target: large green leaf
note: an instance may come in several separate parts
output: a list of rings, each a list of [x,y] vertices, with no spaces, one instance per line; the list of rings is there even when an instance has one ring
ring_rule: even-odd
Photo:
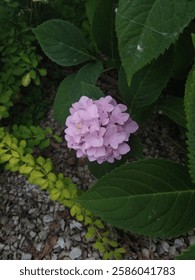
[[[124,69],[121,67],[119,74],[119,86],[120,94],[124,99],[128,105],[130,114],[135,114],[141,108],[147,107],[156,101],[159,97],[163,89],[166,85],[171,76],[173,67],[172,69],[173,58],[172,51],[168,51],[165,55],[160,56],[157,60],[155,60],[150,64],[146,66],[135,74],[129,87],[128,86]]]
[[[176,41],[179,35],[183,30],[195,16],[195,1],[185,0],[128,0],[130,1],[123,0],[119,0],[118,10],[116,14],[116,27],[119,43],[119,51],[126,74],[127,74],[128,82],[130,84],[133,74],[147,64],[164,52],[171,44]]]
[[[68,66],[78,65],[79,64],[89,60],[94,59],[92,55],[88,51],[88,45],[81,31],[77,27],[70,23],[65,21],[61,20],[52,19],[52,20],[47,21],[37,27],[33,29],[33,31],[41,46],[46,55],[53,61],[59,64],[59,65]]]
[[[177,41],[174,46],[174,67],[173,71],[174,75],[174,78],[183,80],[186,78],[186,74],[187,74],[189,70],[189,66],[193,64],[194,58],[195,53],[191,34],[189,29],[191,28],[189,27],[186,32],[182,33]],[[185,56],[184,54],[185,52]]]
[[[192,245],[186,249],[182,254],[176,257],[177,260],[195,260],[195,245]]]
[[[95,11],[97,7],[99,2],[101,1],[99,0],[85,0],[85,4],[86,12],[88,19],[90,23],[91,25],[92,23]]]
[[[76,75],[71,75],[64,79],[61,83],[57,91],[54,103],[54,114],[56,121],[60,124],[64,124],[66,119],[70,113],[69,114],[69,110],[72,104],[80,99],[80,97],[84,95],[94,99],[99,98],[104,94],[99,90],[92,86],[96,81],[102,71],[103,67],[101,63],[97,62],[98,63],[91,63],[87,64],[80,69]]]
[[[98,99],[105,96],[104,95],[104,94],[99,87],[97,87],[89,83],[83,82],[81,82],[81,87],[82,95],[88,96],[89,97],[93,99]]]
[[[79,202],[84,206],[89,209],[95,214],[99,216],[105,221],[117,227],[148,236],[163,237],[172,237],[186,232],[195,226],[195,187],[191,182],[190,177],[186,168],[176,163],[170,161],[158,159],[147,159],[125,164],[125,165],[115,169],[108,174],[100,178],[88,192],[84,194],[79,198]]]
[[[118,57],[118,52],[116,36],[114,22],[115,13],[114,15],[115,4],[116,0],[99,0],[95,8],[94,15],[93,13],[92,28],[92,35],[95,42],[99,50],[103,53],[111,57],[111,58],[115,58]]]
[[[63,80],[58,88],[56,96],[54,102],[54,115],[55,119],[58,123],[63,125],[65,122],[65,120],[68,113],[69,115],[69,110],[67,107],[67,99],[70,93],[70,90],[76,74],[71,74],[73,75],[70,75]],[[68,100],[69,102],[70,104],[70,100]]]
[[[191,176],[194,183],[195,183],[195,64],[190,72],[187,80],[186,87],[184,101],[185,110],[187,123],[187,131],[188,129],[187,136],[188,153],[189,161],[189,167]]]
[[[165,114],[171,119],[181,126],[185,128],[186,128],[186,121],[184,109],[184,102],[183,98],[168,96],[159,101],[159,103],[156,107],[157,110],[160,111]]]

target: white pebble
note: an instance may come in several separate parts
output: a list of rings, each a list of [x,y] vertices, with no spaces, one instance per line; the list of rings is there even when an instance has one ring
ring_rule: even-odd
[[[78,247],[74,247],[74,249],[73,247],[70,253],[69,256],[72,260],[79,258],[82,254],[82,252],[80,248]]]
[[[43,217],[43,221],[46,223],[52,222],[54,220],[53,215],[48,214]]]
[[[63,250],[65,246],[65,242],[63,237],[59,237],[57,243]]]
[[[150,253],[149,249],[145,248],[141,248],[141,252],[144,259],[149,259],[150,255]]]
[[[22,253],[21,260],[31,260],[32,259],[32,255],[29,253]]]

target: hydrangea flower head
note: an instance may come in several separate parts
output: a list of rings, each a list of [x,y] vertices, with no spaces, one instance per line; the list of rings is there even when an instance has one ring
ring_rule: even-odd
[[[101,164],[106,161],[113,163],[115,159],[120,160],[122,156],[130,151],[130,147],[126,142],[129,140],[130,134],[136,132],[138,128],[137,123],[131,119],[128,113],[126,113],[127,108],[124,104],[119,104],[110,96],[103,97],[98,100],[93,100],[83,95],[78,102],[74,103],[70,109],[70,115],[66,120],[65,138],[67,141],[67,146],[76,150],[78,158],[82,157],[86,157],[91,161],[96,161]]]

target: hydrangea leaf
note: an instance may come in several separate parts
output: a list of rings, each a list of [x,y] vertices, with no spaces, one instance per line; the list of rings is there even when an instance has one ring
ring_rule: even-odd
[[[162,55],[156,60],[154,60],[151,64],[147,65],[136,73],[135,74],[132,79],[131,85],[128,86],[125,72],[123,68],[120,69],[119,76],[119,87],[120,93],[128,105],[130,114],[135,114],[141,108],[147,107],[155,102],[160,96],[162,91],[165,87],[171,76],[173,68],[173,53],[171,50],[166,52],[166,54]]]
[[[69,114],[69,110],[72,104],[80,99],[81,96],[85,95],[91,98],[92,98],[94,93],[97,97],[97,92],[101,92],[93,88],[93,90],[89,92],[89,86],[95,84],[95,83],[104,68],[100,62],[95,62],[97,63],[90,63],[85,65],[79,70],[77,74],[74,74],[70,75],[63,80],[58,88],[54,103],[54,114],[56,121],[60,124],[64,124],[66,119],[70,113]],[[86,92],[83,90],[86,89]]]
[[[185,250],[182,254],[176,257],[177,260],[195,260],[195,244],[193,245],[192,245]]]
[[[116,15],[116,29],[119,42],[119,51],[124,69],[127,75],[128,83],[129,85],[134,74],[134,73],[150,62],[164,52],[170,45],[176,41],[179,35],[183,30],[195,16],[195,1],[183,0],[132,0],[128,1],[124,0],[119,0],[118,9]]]
[[[67,98],[68,94],[69,96],[70,89],[75,78],[76,74],[71,74],[73,75],[70,75],[63,80],[58,88],[56,96],[54,102],[54,116],[56,121],[60,124],[64,124],[65,122],[66,116],[68,113],[69,107],[68,109],[66,104]],[[70,107],[70,104],[69,105]]]
[[[81,82],[81,89],[83,94],[81,94],[89,97],[93,99],[98,99],[102,97],[104,97],[104,93],[101,90],[101,89],[89,83],[83,82]]]
[[[88,61],[95,58],[88,52],[88,44],[83,34],[77,27],[70,23],[65,21],[61,20],[52,19],[45,22],[33,29],[33,31],[41,46],[46,55],[53,61],[63,66],[70,66],[77,65],[84,62]]]
[[[181,126],[185,128],[186,128],[186,121],[184,109],[184,102],[183,98],[177,97],[176,97],[169,96],[165,97],[161,100],[159,102],[157,106],[156,107],[157,110],[160,111],[166,115],[175,122]]]
[[[114,23],[114,19],[115,13],[114,15],[115,4],[116,0],[100,0],[96,3],[92,21],[91,23],[92,27],[92,35],[95,42],[99,50],[106,55],[114,59],[114,58],[118,58],[118,54],[117,41]]]
[[[99,0],[86,0],[85,3],[86,13],[90,24],[92,24],[93,18],[94,17],[94,13],[98,4],[101,1]]]
[[[194,111],[195,105],[195,64],[189,74],[186,85],[184,101],[185,113],[186,113],[187,127],[188,132],[187,133],[187,143],[188,149],[189,167],[191,176],[194,183],[195,183],[195,144],[194,146],[195,140],[195,109]]]
[[[117,227],[140,234],[162,238],[167,237],[177,236],[186,232],[195,226],[195,187],[192,183],[187,168],[176,163],[170,161],[158,159],[146,159],[126,164],[112,171],[99,179],[92,187],[89,191],[84,194],[79,198],[79,202],[103,220]]]

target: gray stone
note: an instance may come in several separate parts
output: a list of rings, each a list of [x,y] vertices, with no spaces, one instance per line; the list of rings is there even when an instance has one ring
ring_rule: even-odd
[[[41,231],[40,231],[38,235],[40,240],[44,241],[47,237],[49,233],[47,232],[49,231],[43,230]]]
[[[72,242],[69,236],[68,235],[65,239],[65,247],[69,250],[72,244]]]
[[[71,249],[69,256],[72,260],[77,259],[82,255],[82,252],[80,248],[79,247],[75,247]]]
[[[60,227],[63,232],[65,229],[65,223],[64,219],[60,219]]]
[[[93,258],[96,259],[100,259],[100,254],[99,256],[98,252],[94,251],[92,255]]]
[[[40,242],[35,245],[36,250],[40,252],[42,248],[43,244],[43,243]]]
[[[4,247],[5,245],[2,243],[0,243],[0,252]]]
[[[56,245],[60,246],[63,250],[65,247],[65,242],[63,237],[59,237]]]
[[[173,256],[175,256],[176,252],[176,250],[175,246],[170,246],[169,249],[169,254]]]
[[[185,246],[184,245],[184,243],[183,239],[179,238],[181,239],[175,239],[174,243],[176,248],[181,247]]]
[[[150,253],[149,249],[145,248],[141,248],[142,257],[145,259],[149,259],[150,257]]]
[[[194,245],[195,243],[195,236],[191,236],[187,239],[189,239],[190,245]]]
[[[166,252],[170,251],[169,250],[169,244],[165,241],[161,241],[161,245],[163,250]]]
[[[38,234],[36,232],[32,231],[31,230],[29,234],[31,238],[33,238]]]
[[[43,218],[43,222],[46,223],[52,222],[54,220],[53,215],[49,214],[45,215]]]
[[[2,216],[0,220],[0,224],[3,225],[7,224],[9,222],[9,218],[6,216]]]
[[[32,254],[28,253],[22,253],[21,260],[31,260],[32,258]]]
[[[81,240],[81,235],[80,234],[76,234],[71,237],[76,241],[80,242]]]
[[[74,220],[72,221],[71,221],[70,225],[70,229],[75,229],[76,228],[80,230],[84,227],[83,226],[81,223]]]

